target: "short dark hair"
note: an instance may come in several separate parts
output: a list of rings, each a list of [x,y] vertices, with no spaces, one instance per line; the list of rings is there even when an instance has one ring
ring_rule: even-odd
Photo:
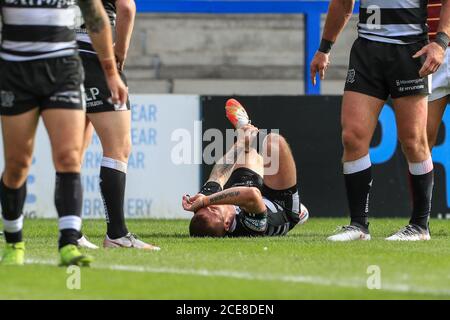
[[[198,211],[192,218],[190,222],[189,228],[190,236],[193,237],[223,237],[225,234],[225,228],[223,222],[218,217],[211,214],[207,211]]]

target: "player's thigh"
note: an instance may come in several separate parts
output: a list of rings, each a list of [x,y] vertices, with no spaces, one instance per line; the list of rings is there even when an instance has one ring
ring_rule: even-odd
[[[89,113],[88,116],[93,125],[94,128],[100,139],[103,148],[103,152],[106,157],[111,157],[117,160],[126,162],[130,153],[131,143],[131,111],[115,111],[95,113]]]
[[[410,162],[420,162],[426,160],[430,155],[428,143],[427,132],[428,102],[427,96],[423,95],[413,95],[415,96],[410,96],[394,99],[394,106],[396,118],[398,135],[400,141],[405,155]]]
[[[247,168],[255,172],[261,176],[262,177],[264,173],[264,169],[263,158],[258,152],[256,149],[252,148],[247,152],[242,154],[242,156],[237,159],[236,164],[234,168],[234,170],[241,168]]]
[[[448,102],[449,97],[447,96],[438,99],[433,101],[429,101],[428,106],[427,132],[429,147],[432,148],[436,143],[437,138],[441,122],[442,122],[443,115]]]
[[[263,145],[264,176],[264,184],[268,187],[275,190],[282,190],[290,188],[297,184],[297,171],[295,161],[288,143],[285,138],[278,134],[270,133],[265,139]]]
[[[406,139],[411,136],[422,136],[426,133],[428,114],[428,100],[426,95],[414,95],[413,96],[409,96],[393,99],[394,109],[396,118],[399,140]]]
[[[353,153],[350,158],[344,159],[346,161],[352,161],[361,158],[367,154],[371,140],[377,125],[379,115],[384,105],[385,101],[381,99],[357,92],[349,91],[345,91],[343,98],[341,115],[342,137],[345,152]]]
[[[39,117],[39,113],[37,107],[27,112],[21,114],[10,116],[1,116],[2,131],[5,166],[5,171],[14,175],[15,171],[27,171],[31,163],[37,125]],[[4,181],[9,186],[14,187],[12,181]],[[8,179],[9,174],[5,174],[5,179]],[[19,185],[24,182],[18,182]]]
[[[47,109],[42,112],[42,117],[49,136],[52,148],[52,152],[56,170],[63,172],[78,172],[81,165],[81,158],[83,143],[85,124],[85,113],[83,110],[71,109]]]

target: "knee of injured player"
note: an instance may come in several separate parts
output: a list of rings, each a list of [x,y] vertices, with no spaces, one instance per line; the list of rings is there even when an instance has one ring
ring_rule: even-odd
[[[191,220],[189,228],[190,236],[195,237],[224,237],[231,226],[235,217],[235,210],[234,206],[230,205],[212,205],[199,209],[195,214]]]

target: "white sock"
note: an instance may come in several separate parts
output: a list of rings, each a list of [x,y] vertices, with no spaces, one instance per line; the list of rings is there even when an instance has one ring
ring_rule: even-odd
[[[371,163],[370,156],[368,153],[367,155],[359,159],[352,161],[344,162],[343,164],[343,168],[344,174],[352,174],[363,171],[371,167]]]

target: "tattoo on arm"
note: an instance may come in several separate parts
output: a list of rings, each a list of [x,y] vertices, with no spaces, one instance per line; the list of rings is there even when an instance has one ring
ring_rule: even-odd
[[[235,144],[222,158],[219,162],[221,163],[216,163],[210,175],[209,180],[218,182],[224,184],[228,180],[232,173],[235,166],[237,160],[241,154],[245,152],[245,147]]]
[[[105,27],[105,21],[101,13],[100,8],[97,1],[89,0],[78,0],[78,4],[81,10],[86,26],[88,30],[94,33],[100,33]]]
[[[212,204],[216,203],[225,199],[239,196],[240,195],[240,191],[232,191],[230,192],[225,192],[221,194],[215,196],[211,196],[209,200],[209,203]]]

